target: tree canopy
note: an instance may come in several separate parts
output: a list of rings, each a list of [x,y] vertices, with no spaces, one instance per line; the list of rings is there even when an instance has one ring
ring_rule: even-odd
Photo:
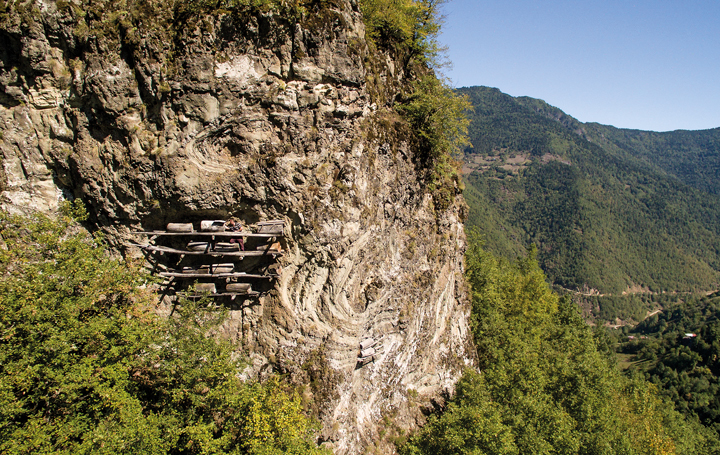
[[[443,412],[430,417],[428,423],[401,448],[403,454],[660,454],[685,454],[716,453],[720,448],[716,435],[696,422],[685,418],[670,407],[660,398],[655,387],[640,378],[627,378],[614,368],[614,360],[607,343],[587,326],[570,300],[557,297],[546,283],[533,251],[525,258],[513,263],[498,259],[482,249],[476,236],[471,242],[467,257],[467,275],[472,288],[472,327],[479,360],[478,370],[468,370],[458,384],[456,394]]]
[[[620,341],[618,351],[630,357],[629,371],[641,374],[660,389],[663,395],[671,399],[677,409],[684,414],[697,419],[720,435],[720,295],[716,293],[699,299],[692,298],[667,308],[645,320],[626,334],[629,338]]]
[[[67,215],[56,219],[37,214],[27,217],[0,214],[0,235],[3,241],[0,251],[0,434],[0,452],[8,454],[52,453],[97,453],[198,454],[202,453],[291,454],[325,453],[312,443],[313,424],[303,415],[299,395],[276,380],[263,383],[241,380],[242,363],[234,359],[231,345],[210,335],[225,315],[211,304],[182,301],[171,319],[160,319],[153,311],[154,297],[147,290],[148,277],[131,263],[109,257],[101,238],[90,236]],[[82,217],[85,209],[77,205],[66,213]]]

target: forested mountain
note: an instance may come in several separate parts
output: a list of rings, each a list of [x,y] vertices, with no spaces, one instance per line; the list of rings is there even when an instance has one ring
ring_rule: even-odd
[[[720,128],[700,131],[674,131],[660,133],[636,130],[620,129],[609,126],[591,123],[585,125],[586,134],[594,141],[610,149],[616,148],[656,166],[667,173],[676,177],[686,184],[703,191],[717,195],[720,195]]]
[[[718,285],[720,265],[720,199],[717,194],[717,182],[701,178],[717,172],[720,156],[717,145],[720,131],[656,133],[624,130],[595,124],[584,124],[540,100],[512,97],[492,88],[472,87],[457,90],[468,96],[474,107],[469,130],[472,147],[465,150],[463,170],[467,185],[465,195],[470,208],[469,225],[478,227],[485,237],[488,249],[506,257],[515,257],[532,243],[538,246],[540,264],[554,283],[567,288],[617,294],[627,291],[655,292],[713,290]],[[693,169],[701,169],[699,178]]]

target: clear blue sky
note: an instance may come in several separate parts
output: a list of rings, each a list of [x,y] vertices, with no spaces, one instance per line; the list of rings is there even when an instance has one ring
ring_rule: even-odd
[[[455,87],[482,85],[496,87],[509,95],[540,98],[583,122],[597,122],[619,127],[658,131],[681,129],[695,130],[720,127],[720,0],[450,0],[443,8],[445,22],[440,40],[446,46],[453,66],[443,70]]]

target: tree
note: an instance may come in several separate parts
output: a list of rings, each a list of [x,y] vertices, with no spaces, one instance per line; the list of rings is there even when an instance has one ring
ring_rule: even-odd
[[[145,288],[149,278],[133,263],[110,258],[101,238],[88,235],[70,216],[85,217],[84,207],[76,203],[57,219],[38,214],[24,217],[0,213],[0,235],[3,241],[0,251],[0,447],[0,452],[8,454],[50,453],[137,453],[158,454],[181,453],[315,454],[324,452],[311,443],[312,424],[301,412],[299,396],[276,380],[263,384],[239,380],[242,365],[234,359],[230,344],[210,336],[225,314],[207,302],[180,302],[174,317],[166,320],[155,316],[151,303],[158,298]]]
[[[467,370],[457,385],[457,393],[443,412],[430,417],[427,424],[400,449],[402,454],[602,454],[623,453],[628,454],[717,453],[718,439],[696,422],[686,420],[659,397],[653,387],[640,378],[625,378],[609,363],[607,355],[599,349],[606,341],[596,339],[569,298],[561,299],[551,291],[537,263],[534,249],[526,257],[513,263],[498,259],[483,250],[476,235],[471,234],[467,258],[467,275],[472,288],[472,327],[479,360],[479,370]]]

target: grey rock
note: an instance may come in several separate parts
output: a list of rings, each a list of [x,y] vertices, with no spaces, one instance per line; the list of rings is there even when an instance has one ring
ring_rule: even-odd
[[[42,24],[6,56],[0,71],[0,117],[0,152],[6,180],[1,187],[4,208],[55,211],[63,195],[83,198],[91,213],[91,221],[117,250],[133,257],[141,254],[129,246],[132,229],[157,229],[193,218],[221,219],[234,216],[248,223],[282,218],[286,225],[282,273],[272,289],[250,305],[236,301],[221,332],[250,354],[253,371],[259,376],[276,368],[295,381],[305,380],[303,365],[320,354],[332,376],[319,404],[323,440],[338,454],[362,453],[371,446],[392,454],[393,444],[381,438],[383,417],[394,419],[394,425],[409,431],[424,419],[417,402],[428,404],[452,390],[463,369],[473,362],[468,321],[469,305],[463,278],[465,239],[462,218],[464,204],[460,195],[446,211],[437,212],[416,168],[409,130],[400,127],[393,106],[375,104],[366,87],[364,29],[356,3],[345,0],[325,9],[322,22],[289,24],[288,19],[267,13],[239,21],[230,14],[203,21],[203,27],[190,27],[177,39],[171,75],[161,61],[174,44],[143,36],[130,60],[113,41],[89,40],[82,47],[83,61],[69,68],[80,44],[74,37],[72,27],[49,8],[41,12]],[[382,341],[371,362],[357,369],[359,342],[370,338]],[[417,398],[410,399],[407,390],[417,390]],[[398,71],[381,77],[403,77]]]

